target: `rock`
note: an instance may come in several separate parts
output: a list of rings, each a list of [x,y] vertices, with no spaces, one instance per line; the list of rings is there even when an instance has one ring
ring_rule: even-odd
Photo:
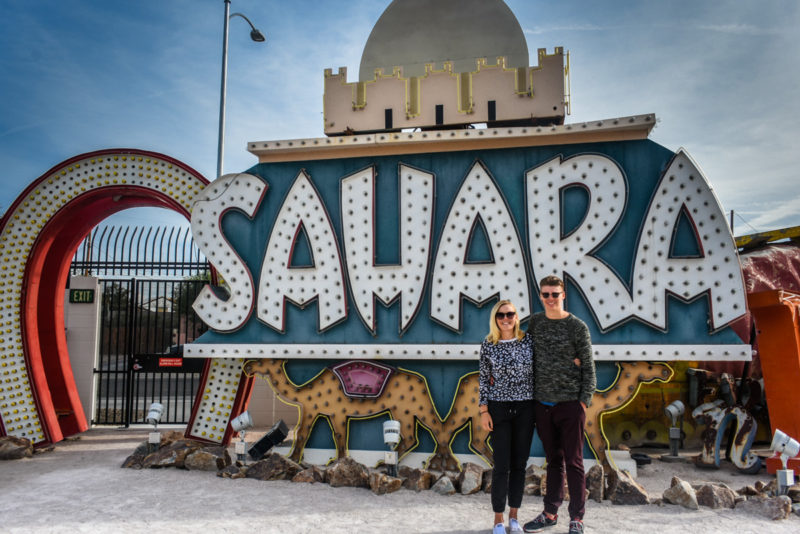
[[[135,453],[126,458],[123,462],[121,466],[123,468],[142,469],[145,456],[146,455]]]
[[[523,492],[525,496],[536,496],[540,495],[540,485],[533,483],[525,484]]]
[[[235,465],[227,465],[217,472],[217,476],[224,478],[242,478],[246,476],[244,471],[247,470]],[[235,476],[239,474],[241,476]]]
[[[211,471],[217,471],[231,465],[231,457],[226,447],[218,446],[210,446],[199,449],[186,456],[184,464],[186,469],[192,470]]]
[[[546,477],[546,470],[535,464],[531,464],[526,468],[525,477],[525,495],[543,495],[542,482]]]
[[[290,480],[298,473],[302,470],[301,466],[289,458],[285,457],[277,452],[273,452],[261,460],[250,465],[246,470],[246,477],[262,480]]]
[[[449,477],[457,493],[460,491],[460,471],[452,471],[446,470],[443,474]]]
[[[735,505],[736,493],[726,486],[715,484],[705,484],[696,491],[697,504],[714,509],[725,508],[734,508]]]
[[[492,481],[492,477],[493,469],[489,468],[484,470],[483,475],[482,485],[482,489],[484,493],[491,493]],[[537,487],[538,489],[538,484]]]
[[[755,497],[750,498],[736,506],[736,509],[749,513],[775,520],[786,519],[791,512],[791,501],[788,496],[780,495],[782,496],[765,498]]]
[[[29,439],[12,436],[0,437],[0,460],[13,460],[25,458],[31,458],[33,455],[33,443]]]
[[[765,493],[771,496],[776,496],[778,493],[778,487],[777,478],[773,478],[770,482],[765,485],[761,491],[761,493]]]
[[[373,493],[377,495],[382,495],[388,493],[393,493],[401,488],[403,480],[397,477],[393,477],[379,471],[374,471],[369,474],[369,486]]]
[[[794,504],[800,502],[800,483],[796,483],[788,488],[787,494]]]
[[[431,485],[433,484],[434,478],[431,472],[406,466],[400,466],[398,470],[398,474],[403,481],[402,485],[404,488],[413,490],[417,492],[430,489]]]
[[[621,471],[613,469],[608,472],[608,486],[606,496],[613,504],[628,505],[649,504],[649,497],[645,489],[633,479],[627,471]]]
[[[174,430],[170,430],[162,433],[161,434],[160,448],[170,444],[184,439],[184,435],[182,432]]]
[[[446,475],[442,475],[431,488],[431,490],[441,495],[452,495],[456,493],[455,485],[450,477]]]
[[[291,480],[292,482],[303,483],[309,483],[324,482],[325,476],[323,471],[317,466],[311,466],[297,473]]]
[[[695,491],[689,483],[679,479],[672,486],[663,492],[663,500],[669,503],[683,506],[683,507],[695,510],[699,509],[698,499]]]
[[[340,487],[344,486],[353,487],[369,487],[369,471],[365,466],[348,457],[343,457],[338,459],[328,466],[326,473],[326,478],[329,484],[333,487]]]
[[[462,465],[462,470],[458,477],[458,484],[460,489],[460,493],[464,495],[468,495],[476,493],[481,490],[482,486],[484,469],[480,466],[476,464],[467,462]]]
[[[599,503],[604,499],[604,487],[605,483],[604,476],[604,470],[600,464],[595,464],[586,472],[586,488],[588,492],[588,498],[589,498]]]
[[[751,496],[758,495],[759,491],[753,485],[749,485],[743,487],[736,491],[741,496]]]
[[[754,483],[754,487],[756,491],[756,494],[761,493],[767,485],[768,484],[764,482],[759,480]]]
[[[169,467],[184,468],[185,460],[188,455],[203,447],[202,443],[192,440],[180,439],[175,441],[170,442],[166,445],[162,446],[156,451],[146,456],[142,463],[143,467],[148,468],[158,468]]]
[[[137,455],[146,456],[149,454],[149,446],[147,441],[142,441],[136,448],[133,453],[133,455]]]

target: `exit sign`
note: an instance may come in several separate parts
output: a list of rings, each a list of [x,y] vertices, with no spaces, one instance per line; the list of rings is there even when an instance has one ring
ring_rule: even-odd
[[[69,303],[93,303],[94,299],[95,289],[70,289],[69,296]]]

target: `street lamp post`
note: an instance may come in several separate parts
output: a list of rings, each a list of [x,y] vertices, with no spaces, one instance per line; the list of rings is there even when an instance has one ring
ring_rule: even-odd
[[[225,7],[224,18],[223,41],[222,62],[219,121],[218,146],[218,153],[216,174],[216,178],[221,177],[223,170],[224,136],[225,120],[225,108],[227,84],[227,66],[228,44],[229,21],[234,17],[241,17],[250,25],[251,29],[250,37],[255,42],[264,42],[266,37],[258,30],[246,16],[240,13],[229,14],[230,8],[230,0],[224,0]]]

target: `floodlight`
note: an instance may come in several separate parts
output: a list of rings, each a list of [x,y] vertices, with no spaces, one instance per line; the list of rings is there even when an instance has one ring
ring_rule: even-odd
[[[780,430],[776,428],[770,448],[780,457],[782,463],[783,469],[776,472],[779,489],[778,494],[786,494],[789,487],[794,485],[794,471],[791,469],[787,469],[787,465],[789,458],[793,458],[800,453],[800,443]]]
[[[383,438],[386,445],[391,447],[395,445],[400,442],[400,436],[401,422],[394,420],[388,420],[383,423]]]
[[[163,413],[164,408],[162,404],[157,402],[153,402],[150,406],[146,418],[146,422],[153,425],[156,429],[158,423],[160,420]]]
[[[235,443],[235,452],[239,461],[244,463],[246,461],[245,452],[246,449],[245,440],[246,429],[253,427],[253,421],[251,416],[247,410],[230,421],[231,428],[236,432],[239,432],[240,440]]]
[[[388,474],[391,476],[397,476],[397,453],[394,449],[401,439],[400,437],[401,423],[395,420],[388,420],[383,423],[383,439],[389,450],[385,452],[385,463],[388,469]]]
[[[685,405],[679,400],[675,400],[666,407],[665,408],[664,412],[671,420],[673,427],[677,426],[678,417],[685,413]]]
[[[288,428],[283,420],[279,420],[265,435],[248,449],[248,453],[251,458],[256,461],[260,460],[273,446],[277,446],[285,440],[288,434]]]
[[[148,453],[154,452],[159,448],[161,440],[161,435],[156,428],[162,416],[164,408],[162,404],[154,401],[150,406],[146,418],[146,422],[153,425],[154,431],[149,433],[148,442]]]
[[[251,416],[247,410],[238,416],[231,420],[231,425],[232,429],[236,432],[243,432],[253,426],[253,421]]]
[[[685,406],[681,400],[676,400],[665,407],[664,412],[666,416],[670,418],[671,424],[669,431],[670,454],[665,454],[661,456],[661,461],[677,461],[681,459],[678,452],[680,445],[682,434],[682,429],[683,415],[685,411]]]

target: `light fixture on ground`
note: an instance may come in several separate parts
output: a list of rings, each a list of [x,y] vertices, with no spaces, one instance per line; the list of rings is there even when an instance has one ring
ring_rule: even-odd
[[[153,432],[149,433],[148,442],[148,452],[151,453],[159,448],[161,440],[161,435],[157,428],[157,426],[163,414],[164,407],[161,403],[153,402],[149,407],[147,415],[145,419],[148,424],[152,424],[154,428]]]
[[[224,14],[223,42],[222,65],[219,124],[218,145],[217,173],[215,178],[219,178],[222,174],[223,170],[224,137],[225,117],[225,109],[227,82],[228,31],[230,19],[237,16],[243,18],[251,27],[250,37],[255,42],[264,42],[266,37],[258,30],[246,16],[240,13],[229,14],[230,10],[230,0],[224,0],[225,7]]]
[[[400,441],[400,436],[401,422],[394,420],[388,420],[383,423],[383,440],[389,450],[385,451],[385,463],[388,469],[388,474],[391,476],[397,476],[397,470],[398,456],[395,448]]]
[[[800,443],[789,436],[780,430],[776,428],[770,448],[776,453],[774,454],[779,455],[782,463],[783,469],[776,471],[778,486],[778,493],[784,495],[788,492],[788,488],[794,484],[794,471],[787,468],[788,460],[800,454]]]
[[[255,461],[260,460],[273,446],[277,446],[285,440],[288,434],[288,429],[283,420],[279,420],[265,435],[251,446],[248,450],[248,455]]]
[[[248,411],[245,411],[239,415],[230,422],[231,427],[235,432],[239,432],[240,439],[241,440],[235,443],[235,452],[237,456],[237,460],[244,463],[246,460],[245,454],[246,450],[245,438],[246,430],[253,426],[253,421]]]
[[[671,424],[669,431],[669,435],[670,453],[661,456],[661,460],[668,462],[680,461],[681,458],[678,452],[682,436],[682,431],[683,415],[685,411],[685,406],[681,400],[676,400],[666,406],[664,411],[665,415],[670,418]]]

